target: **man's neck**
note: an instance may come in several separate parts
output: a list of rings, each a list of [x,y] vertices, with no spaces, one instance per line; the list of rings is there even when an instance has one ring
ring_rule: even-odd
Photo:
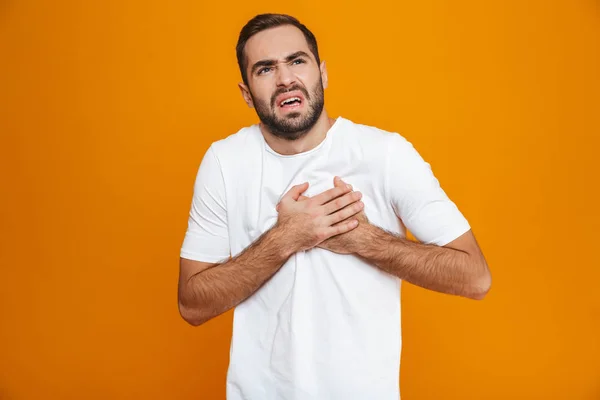
[[[325,138],[328,131],[334,123],[335,119],[330,118],[324,109],[316,124],[304,135],[300,138],[292,141],[281,138],[274,135],[265,128],[261,122],[260,129],[268,145],[276,152],[282,155],[293,155],[308,151],[318,146]]]

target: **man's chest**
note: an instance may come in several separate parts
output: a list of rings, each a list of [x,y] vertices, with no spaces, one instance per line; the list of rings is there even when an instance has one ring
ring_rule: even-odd
[[[302,195],[312,197],[334,187],[334,177],[338,176],[353,186],[353,190],[361,192],[365,208],[365,213],[371,222],[386,229],[398,231],[397,221],[386,192],[384,172],[376,160],[354,160],[342,154],[342,156],[321,157],[287,160],[265,158],[250,170],[244,171],[243,178],[230,182],[227,189],[228,197],[228,217],[231,227],[230,236],[239,236],[242,244],[248,245],[276,223],[278,216],[276,206],[283,196],[296,185],[308,182],[310,186]]]

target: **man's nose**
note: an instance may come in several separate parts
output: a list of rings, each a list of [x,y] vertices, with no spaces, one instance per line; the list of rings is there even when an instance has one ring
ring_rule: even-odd
[[[296,78],[295,76],[291,70],[287,65],[284,65],[277,69],[277,85],[280,86],[288,86],[296,82]]]

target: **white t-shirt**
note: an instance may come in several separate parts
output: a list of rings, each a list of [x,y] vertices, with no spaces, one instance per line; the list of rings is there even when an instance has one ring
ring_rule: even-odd
[[[227,400],[398,400],[401,343],[400,320],[400,280],[352,255],[342,255],[318,248],[294,254],[266,284],[235,309],[227,384]],[[268,146],[256,124],[212,144],[202,160],[196,179],[187,230],[180,255],[184,258],[207,262],[223,261],[238,254],[277,221],[276,204],[291,187],[307,180],[310,184],[305,196],[313,196],[333,187],[333,178],[337,175],[363,194],[364,210],[371,223],[404,237],[407,227],[420,242],[443,246],[471,229],[469,223],[440,186],[430,167],[407,140],[398,134],[359,124],[339,116],[319,146],[306,152],[287,156],[278,154]]]

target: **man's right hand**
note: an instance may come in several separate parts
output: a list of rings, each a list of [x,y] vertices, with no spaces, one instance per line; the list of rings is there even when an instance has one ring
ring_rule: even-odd
[[[358,221],[354,219],[347,219],[363,211],[364,204],[360,200],[362,194],[358,191],[353,192],[350,186],[335,187],[303,201],[299,201],[300,196],[308,189],[309,184],[307,182],[294,186],[286,193],[277,206],[279,214],[277,224],[281,229],[290,245],[297,251],[309,250],[330,237],[350,231],[358,226]]]

